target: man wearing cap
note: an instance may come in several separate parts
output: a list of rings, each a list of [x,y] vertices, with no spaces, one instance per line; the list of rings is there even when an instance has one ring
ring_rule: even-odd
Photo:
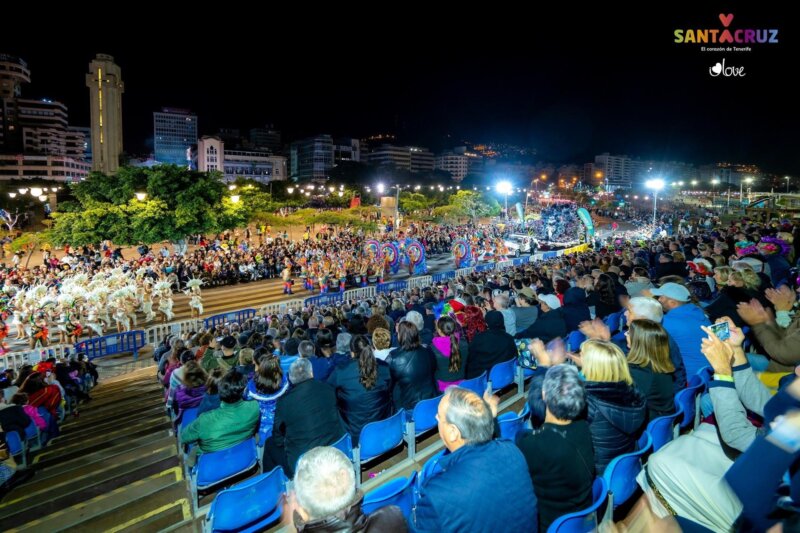
[[[560,301],[557,296],[550,294],[538,296],[541,312],[535,323],[528,328],[522,331],[517,333],[515,337],[519,339],[538,338],[546,343],[557,337],[562,337],[567,334],[567,330]]]
[[[516,331],[523,331],[532,325],[537,320],[538,314],[538,309],[536,306],[536,296],[533,290],[529,287],[525,287],[516,292],[515,300],[516,306],[512,308],[516,319]]]
[[[707,358],[700,352],[702,339],[706,337],[700,326],[711,326],[710,322],[701,308],[691,302],[690,294],[687,288],[677,283],[666,283],[659,288],[650,290],[651,295],[656,296],[661,304],[665,314],[662,325],[677,344],[682,356],[687,376],[691,376],[695,374],[703,367],[708,365]]]

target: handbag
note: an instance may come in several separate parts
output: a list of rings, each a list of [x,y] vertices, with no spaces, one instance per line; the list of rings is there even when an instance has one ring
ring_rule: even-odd
[[[530,349],[530,344],[533,339],[515,339],[515,343],[518,351],[517,362],[520,367],[533,370],[537,369],[537,363],[535,358]]]

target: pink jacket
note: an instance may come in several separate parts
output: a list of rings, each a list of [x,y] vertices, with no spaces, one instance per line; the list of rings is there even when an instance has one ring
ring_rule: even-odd
[[[24,405],[23,409],[27,415],[31,418],[39,430],[43,430],[47,429],[47,424],[43,418],[39,413],[36,407],[29,405]]]

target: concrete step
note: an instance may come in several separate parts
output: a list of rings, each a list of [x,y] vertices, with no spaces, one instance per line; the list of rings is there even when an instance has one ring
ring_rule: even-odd
[[[99,432],[112,430],[125,425],[146,419],[150,419],[159,420],[161,416],[165,416],[165,411],[163,405],[157,405],[148,410],[129,413],[120,416],[116,416],[112,419],[104,422],[99,421],[95,424],[90,424],[71,428],[67,430],[60,436],[52,440],[52,444],[62,444],[67,441],[91,436],[95,433]]]
[[[160,405],[163,409],[164,403],[163,398],[159,396],[155,396],[142,399],[137,399],[126,401],[121,401],[116,407],[112,406],[95,411],[86,411],[72,422],[62,426],[65,433],[74,429],[90,426],[97,423],[102,423],[112,417],[122,415],[128,415],[149,410]]]
[[[97,464],[110,460],[116,460],[117,457],[128,454],[144,454],[149,451],[163,447],[170,444],[176,445],[176,438],[168,431],[162,431],[135,439],[101,450],[92,453],[79,456],[71,460],[58,462],[43,469],[38,468],[33,481],[37,481],[41,479],[46,479],[60,475],[66,472],[83,472]],[[36,467],[43,463],[36,463]]]
[[[91,529],[84,527],[85,523],[110,515],[121,514],[125,508],[133,502],[139,501],[152,495],[167,496],[174,496],[174,494],[161,492],[177,487],[186,495],[185,483],[182,476],[182,468],[174,467],[145,478],[114,489],[89,499],[64,508],[60,510],[20,525],[17,531],[48,533],[58,531],[101,531],[101,529]],[[126,520],[120,520],[116,524],[123,524]],[[114,530],[113,526],[104,530]]]
[[[165,415],[162,422],[154,423],[150,421],[140,422],[124,428],[92,437],[79,442],[70,443],[63,446],[56,445],[47,447],[33,459],[33,463],[38,465],[40,463],[55,464],[59,462],[107,448],[117,444],[127,442],[134,438],[154,433],[163,430],[171,429],[172,425]]]
[[[0,522],[7,528],[13,527],[29,522],[31,517],[45,516],[108,492],[115,489],[179,466],[179,462],[174,449],[166,448],[162,451],[140,459],[132,464],[125,464],[94,471],[76,479],[35,492],[25,491],[16,491],[8,496],[8,501],[0,504]]]

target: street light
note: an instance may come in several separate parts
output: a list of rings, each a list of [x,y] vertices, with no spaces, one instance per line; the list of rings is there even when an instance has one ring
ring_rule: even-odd
[[[231,185],[228,186],[228,189],[231,190],[231,191],[236,189],[236,185],[231,184]]]
[[[382,183],[378,183],[377,188],[378,193],[383,193],[385,189],[383,184]]]
[[[753,182],[753,178],[752,177],[748,177],[741,180],[740,181],[740,205],[743,205],[743,184],[747,182],[748,186]]]
[[[17,195],[17,193],[15,192],[10,192],[8,193],[9,195],[12,199],[16,197]]]
[[[789,193],[790,180],[790,176],[785,176],[784,179],[785,179],[787,183],[786,184],[786,192]]]
[[[698,181],[696,180],[692,180],[691,183],[693,189],[693,193],[695,188],[698,183]]]
[[[720,180],[716,178],[715,178],[711,180],[712,188],[712,206],[714,205],[715,197],[715,191],[716,185],[720,184]]]
[[[294,191],[294,187],[288,187],[287,189],[287,193],[291,195]]]
[[[147,195],[146,193],[142,192],[138,192],[134,194],[139,201],[144,201]]]
[[[47,200],[47,196],[45,195],[40,195],[39,194],[38,199],[43,202]]]
[[[648,189],[652,189],[654,192],[653,201],[654,199],[653,216],[653,225],[656,226],[657,208],[657,197],[658,193],[664,186],[664,181],[661,179],[652,179],[646,181],[645,185]]]
[[[240,196],[238,195],[232,195],[230,198],[232,203],[236,204],[237,203],[240,201]]]
[[[500,181],[496,186],[496,190],[500,193],[505,195],[505,215],[507,220],[509,218],[508,209],[508,196],[512,191],[513,188],[510,182],[506,181]]]

